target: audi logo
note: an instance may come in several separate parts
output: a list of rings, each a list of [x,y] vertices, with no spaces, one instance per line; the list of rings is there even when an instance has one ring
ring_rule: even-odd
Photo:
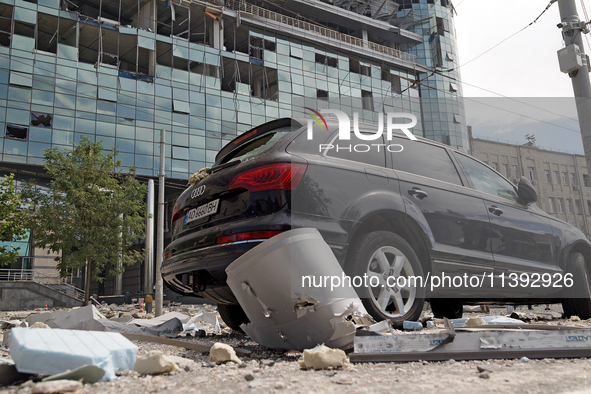
[[[190,197],[193,199],[200,196],[204,194],[206,187],[207,186],[203,185],[197,188],[192,191]]]

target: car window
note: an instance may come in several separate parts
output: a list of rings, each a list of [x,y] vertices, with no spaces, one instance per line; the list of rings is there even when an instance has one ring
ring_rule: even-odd
[[[331,148],[326,150],[326,156],[335,157],[339,158],[378,166],[385,167],[385,149],[383,137],[376,140],[367,141],[359,139],[354,133],[351,133],[350,140],[341,140],[336,137],[331,144]]]
[[[291,127],[282,127],[267,133],[242,145],[238,148],[224,156],[217,164],[221,164],[237,159],[244,161],[262,153],[270,148],[286,134],[291,131]]]
[[[473,184],[475,189],[495,196],[504,198],[513,201],[518,201],[514,186],[500,175],[474,159],[462,154],[456,154],[458,159],[465,169]]]
[[[402,151],[392,153],[394,165],[395,169],[459,185],[463,185],[458,173],[446,150],[443,148],[418,141],[411,141],[407,139],[397,138],[393,138],[390,144],[398,144],[403,147]]]

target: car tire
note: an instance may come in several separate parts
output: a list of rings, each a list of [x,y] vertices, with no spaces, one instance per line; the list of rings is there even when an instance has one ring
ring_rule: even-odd
[[[569,259],[568,272],[573,275],[573,285],[570,291],[570,297],[562,300],[562,304],[565,317],[577,316],[583,320],[591,318],[591,282],[589,276],[589,272],[584,255],[578,252],[570,253]]]
[[[462,318],[463,314],[463,305],[459,301],[449,300],[430,300],[430,306],[435,318],[444,318],[453,319]]]
[[[390,320],[395,328],[401,328],[404,320],[417,321],[422,311],[424,303],[424,288],[420,286],[411,286],[399,287],[395,284],[392,288],[386,285],[386,277],[413,276],[423,276],[423,271],[419,259],[410,245],[401,237],[394,233],[386,231],[377,231],[361,235],[352,246],[348,254],[345,271],[351,278],[358,277],[364,278],[367,274],[367,286],[356,287],[357,293],[369,314],[377,321]],[[370,286],[376,281],[370,278],[375,276],[380,286]]]
[[[217,304],[218,311],[222,319],[226,325],[234,330],[238,331],[242,331],[241,326],[242,324],[251,323],[244,311],[240,305],[222,304]]]

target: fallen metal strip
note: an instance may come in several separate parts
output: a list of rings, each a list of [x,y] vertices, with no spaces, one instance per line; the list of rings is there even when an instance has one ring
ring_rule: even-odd
[[[513,358],[520,358],[525,356],[531,359],[556,358],[574,358],[591,357],[591,348],[585,349],[566,349],[548,348],[546,349],[527,349],[487,350],[465,351],[415,352],[401,353],[382,353],[360,354],[352,354],[349,356],[351,363],[376,362],[399,362],[428,361],[444,361],[452,359],[457,361],[464,360],[510,359]]]
[[[465,327],[456,327],[455,330],[468,332],[469,331],[495,331],[515,329],[522,330],[549,330],[554,331],[575,330],[579,330],[588,329],[588,327],[564,326],[553,325],[535,324],[510,324],[498,325],[488,325]]]
[[[173,339],[139,334],[122,333],[123,336],[130,340],[135,340],[162,344],[174,346],[179,347],[183,347],[188,349],[195,350],[203,352],[209,352],[212,346],[198,344],[186,341],[177,340]],[[244,356],[249,356],[251,353],[251,351],[244,349],[238,348],[234,348],[237,355]]]

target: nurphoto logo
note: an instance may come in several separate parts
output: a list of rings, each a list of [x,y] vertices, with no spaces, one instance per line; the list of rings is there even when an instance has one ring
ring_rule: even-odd
[[[314,120],[319,125],[321,130],[328,130],[327,122],[321,114],[332,114],[336,116],[339,126],[338,140],[345,141],[351,140],[351,122],[349,116],[343,111],[332,109],[323,109],[319,111],[306,107],[305,106],[306,114],[313,118],[308,120],[307,129],[307,140],[313,140],[313,126]],[[411,140],[417,140],[417,137],[409,130],[417,124],[417,119],[415,115],[406,113],[387,112],[385,115],[386,121],[386,137],[388,141],[392,140],[393,130],[400,130]],[[319,152],[326,151],[333,149],[339,151],[359,152],[360,153],[367,152],[375,148],[379,152],[382,147],[390,152],[399,152],[403,150],[402,144],[391,144],[389,145],[376,143],[372,144],[338,145],[340,144],[329,143],[331,144],[319,144]],[[353,131],[357,139],[365,141],[375,141],[381,138],[384,132],[384,117],[380,114],[378,118],[378,129],[374,132],[369,132],[366,130],[362,133],[359,128],[359,117],[357,111],[353,115]],[[410,123],[395,123],[395,119],[409,119]]]

